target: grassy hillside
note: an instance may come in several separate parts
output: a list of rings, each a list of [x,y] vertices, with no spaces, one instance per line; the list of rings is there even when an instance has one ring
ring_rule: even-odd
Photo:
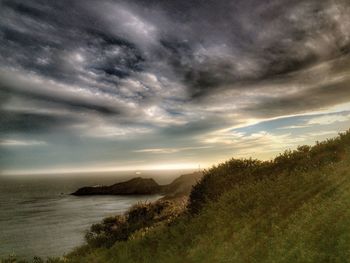
[[[156,204],[140,205],[133,208],[121,220],[126,223],[119,224],[120,219],[112,219],[107,230],[94,233],[95,237],[124,229],[127,234],[124,238],[108,244],[104,242],[90,243],[77,249],[66,257],[64,262],[108,262],[160,262],[187,262],[306,262],[350,262],[350,131],[333,139],[311,146],[302,146],[294,151],[288,151],[270,161],[232,159],[205,172],[203,178],[192,190],[187,207],[183,208],[172,203],[167,203],[164,209],[158,209]],[[105,221],[100,227],[107,226]]]

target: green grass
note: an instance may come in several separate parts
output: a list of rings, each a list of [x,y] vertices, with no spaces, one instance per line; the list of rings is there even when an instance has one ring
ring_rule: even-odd
[[[188,207],[171,220],[157,220],[156,224],[138,228],[131,233],[125,241],[119,241],[108,247],[87,245],[76,250],[65,258],[65,262],[121,263],[138,262],[160,263],[229,262],[257,262],[261,263],[284,262],[350,262],[350,133],[348,132],[336,138],[310,147],[304,146],[295,151],[287,151],[268,163],[254,160],[232,160],[206,171],[203,180],[193,189]]]

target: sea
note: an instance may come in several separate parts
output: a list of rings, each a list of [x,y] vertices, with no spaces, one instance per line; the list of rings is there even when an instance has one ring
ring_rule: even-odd
[[[160,184],[168,183],[180,175],[191,171],[173,171],[145,171],[141,173],[129,172],[120,172],[97,174],[80,174],[46,175],[0,176],[0,259],[14,254],[21,259],[30,259],[35,256],[50,257],[62,256],[83,243],[85,234],[91,225],[99,222],[106,217],[123,213],[133,205],[139,202],[150,202],[159,199],[160,195],[144,196],[88,196],[80,197],[69,195],[82,186],[108,185],[126,180],[135,177],[153,178]]]

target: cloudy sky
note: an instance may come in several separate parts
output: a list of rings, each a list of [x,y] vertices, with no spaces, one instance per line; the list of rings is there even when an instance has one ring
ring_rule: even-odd
[[[232,157],[254,157],[268,159],[282,150],[334,136],[350,127],[350,2],[346,0],[165,0],[0,0],[0,169],[3,174],[74,171],[90,171],[122,169],[185,168],[208,166]]]

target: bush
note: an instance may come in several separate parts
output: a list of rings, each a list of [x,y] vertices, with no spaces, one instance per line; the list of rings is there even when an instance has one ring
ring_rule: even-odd
[[[128,231],[125,216],[117,215],[119,216],[109,217],[104,219],[102,223],[92,225],[89,232],[86,233],[85,238],[86,242],[91,246],[96,247],[102,247],[100,246],[108,247],[112,246],[116,241],[120,241],[127,240],[128,236]]]
[[[229,189],[234,185],[246,179],[249,175],[254,174],[257,169],[267,164],[258,160],[252,159],[232,159],[228,161],[212,168],[204,172],[203,176],[199,183],[194,186],[190,194],[190,200],[188,208],[190,213],[194,214],[199,212],[202,207],[210,200],[216,200],[221,194]]]
[[[210,201],[216,201],[222,194],[226,192],[234,186],[243,182],[248,179],[254,178],[256,180],[260,180],[268,176],[278,176],[284,174],[291,174],[295,172],[305,172],[311,169],[318,169],[323,166],[341,161],[345,155],[345,150],[350,142],[350,130],[333,139],[330,139],[324,142],[317,142],[315,146],[311,147],[306,145],[300,146],[295,150],[288,150],[281,154],[271,161],[262,161],[251,159],[232,159],[226,162],[212,168],[204,172],[204,175],[199,183],[193,187],[190,196],[188,209],[191,214],[198,214],[201,209]]]
[[[92,225],[90,229],[85,236],[85,240],[90,247],[104,247],[109,248],[118,241],[125,241],[129,239],[131,235],[140,230],[162,222],[169,222],[181,214],[185,206],[175,201],[163,201],[162,200],[152,203],[139,203],[133,206],[127,211],[125,215],[119,215],[106,218],[100,223]]]

